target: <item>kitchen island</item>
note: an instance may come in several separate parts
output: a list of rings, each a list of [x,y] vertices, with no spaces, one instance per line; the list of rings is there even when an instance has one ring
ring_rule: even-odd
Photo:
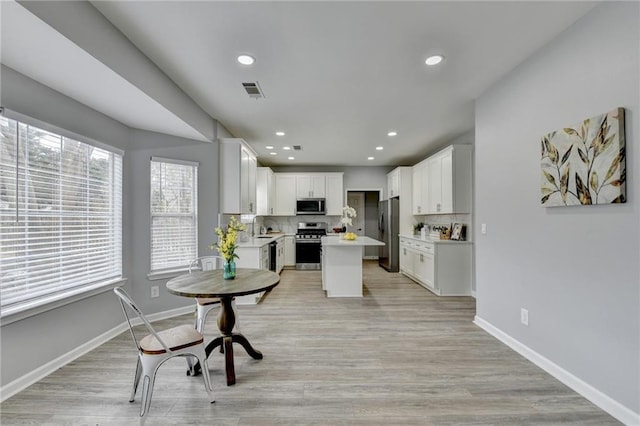
[[[363,297],[362,266],[362,257],[364,246],[384,246],[383,242],[364,236],[360,236],[355,240],[346,240],[342,239],[338,236],[326,236],[321,239],[322,245],[322,287],[326,292],[327,297]]]

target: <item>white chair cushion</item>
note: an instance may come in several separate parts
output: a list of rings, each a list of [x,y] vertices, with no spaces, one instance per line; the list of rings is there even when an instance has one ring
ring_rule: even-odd
[[[202,306],[221,303],[219,298],[196,298],[198,304]]]
[[[192,325],[182,325],[158,332],[158,334],[164,342],[172,351],[181,349],[203,343],[204,339],[203,335],[196,330]],[[142,351],[147,354],[161,354],[166,352],[163,346],[154,336],[150,334],[141,339],[140,344]]]

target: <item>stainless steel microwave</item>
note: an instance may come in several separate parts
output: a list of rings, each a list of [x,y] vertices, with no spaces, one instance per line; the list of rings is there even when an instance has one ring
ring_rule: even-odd
[[[296,203],[296,215],[322,215],[326,214],[325,203],[325,199],[299,199]]]

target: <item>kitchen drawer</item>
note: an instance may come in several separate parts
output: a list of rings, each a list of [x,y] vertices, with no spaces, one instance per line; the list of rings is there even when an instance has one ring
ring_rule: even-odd
[[[408,247],[413,247],[414,245],[414,241],[406,238],[401,240],[401,244],[402,244]]]
[[[415,242],[414,244],[414,248],[419,251],[424,253],[433,255],[434,253],[434,245],[433,243],[421,241],[422,242]]]

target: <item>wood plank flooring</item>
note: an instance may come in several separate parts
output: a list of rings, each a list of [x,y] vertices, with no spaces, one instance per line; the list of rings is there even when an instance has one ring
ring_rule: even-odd
[[[287,270],[282,273],[281,282],[258,306],[239,306],[241,331],[264,356],[264,360],[252,360],[239,345],[235,351],[237,385],[226,387],[223,358],[217,351],[211,355],[209,365],[217,403],[209,404],[201,377],[186,377],[184,359],[171,360],[161,367],[157,377],[148,425],[415,425],[606,425],[619,424],[616,420],[474,325],[475,301],[468,297],[437,297],[401,275],[388,273],[373,262],[364,262],[365,296],[361,299],[327,299],[321,289],[321,272]],[[135,350],[128,331],[0,404],[2,425],[36,424],[41,425],[138,425],[139,396],[133,404],[128,402],[135,365]],[[191,314],[155,323],[158,329],[193,321]],[[210,339],[217,330],[214,311],[208,318],[206,333]]]

